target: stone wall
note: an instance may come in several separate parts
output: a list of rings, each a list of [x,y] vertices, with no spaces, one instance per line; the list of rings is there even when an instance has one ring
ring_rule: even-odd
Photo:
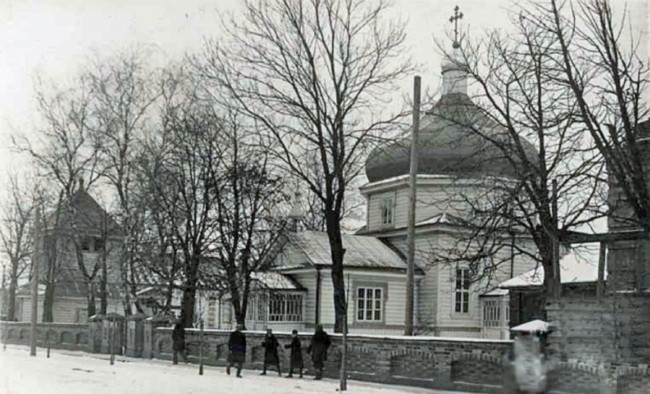
[[[511,346],[512,341],[439,338],[435,337],[388,337],[363,335],[349,335],[348,340],[348,372],[351,379],[393,384],[404,384],[443,389],[503,393],[504,371],[504,359]],[[205,330],[203,344],[204,364],[225,367],[228,351],[227,345],[229,332],[220,330]],[[244,369],[262,369],[264,350],[261,346],[264,332],[245,332],[248,346]],[[172,350],[171,328],[156,328],[152,342],[155,358],[170,359]],[[332,342],[326,363],[325,377],[339,378],[342,337],[338,334],[331,334]],[[190,361],[198,362],[200,343],[198,329],[186,329],[186,339]],[[289,362],[289,351],[282,347],[290,342],[290,333],[275,333],[281,345],[279,353],[284,374]],[[306,352],[311,335],[300,335],[307,374],[313,374],[311,360]]]
[[[78,324],[56,323],[47,324],[39,323],[37,326],[37,347],[47,347],[49,342],[50,347],[56,349],[81,350],[83,351],[88,350],[89,338],[89,328],[87,324]],[[6,343],[11,344],[30,345],[30,323],[22,322],[0,322],[0,323],[0,338],[4,341],[6,338]]]

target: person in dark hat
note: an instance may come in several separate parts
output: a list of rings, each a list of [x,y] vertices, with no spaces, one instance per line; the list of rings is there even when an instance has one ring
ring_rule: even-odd
[[[230,374],[230,370],[233,365],[237,367],[237,378],[242,378],[241,373],[242,365],[245,361],[246,347],[246,339],[244,334],[241,330],[243,329],[242,325],[238,324],[235,331],[230,334],[228,345],[229,349],[228,364],[226,371],[229,376]]]
[[[267,329],[266,335],[262,345],[265,349],[264,358],[264,362],[263,371],[260,375],[266,375],[266,370],[269,365],[276,365],[278,370],[278,375],[281,376],[280,364],[278,354],[278,349],[279,344],[276,338],[273,334],[271,329]]]
[[[311,343],[308,349],[308,351],[311,355],[316,373],[315,380],[319,380],[322,379],[324,362],[327,358],[327,351],[331,343],[329,336],[323,329],[322,325],[318,324],[314,335],[312,336]]]
[[[185,343],[185,330],[183,325],[182,320],[178,319],[175,323],[172,333],[173,347],[173,364],[178,364],[178,354],[181,353],[184,361],[188,362]]]
[[[301,349],[301,342],[298,336],[298,331],[294,329],[292,332],[292,340],[290,344],[285,345],[285,348],[290,349],[290,362],[289,373],[286,378],[292,378],[294,368],[298,368],[300,378],[304,377],[303,376],[303,361]]]

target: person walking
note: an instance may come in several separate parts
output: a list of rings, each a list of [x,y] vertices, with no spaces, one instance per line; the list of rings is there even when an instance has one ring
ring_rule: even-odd
[[[322,325],[318,324],[314,334],[312,337],[311,342],[308,348],[308,353],[310,353],[315,370],[315,380],[319,380],[322,379],[324,362],[327,358],[327,351],[331,343],[329,336],[323,329]]]
[[[298,331],[294,329],[292,332],[292,340],[290,344],[285,345],[285,349],[290,349],[290,362],[289,373],[286,378],[292,378],[294,368],[297,368],[299,372],[299,377],[302,378],[303,376],[303,361],[301,349],[301,342],[298,336]]]
[[[269,365],[276,365],[278,370],[278,375],[281,376],[280,364],[278,354],[278,349],[279,344],[276,338],[273,334],[271,329],[267,329],[266,335],[262,345],[265,349],[264,358],[264,362],[263,371],[260,375],[266,375],[266,370]]]
[[[188,360],[187,355],[185,347],[185,330],[181,320],[179,318],[175,323],[172,333],[173,347],[173,364],[178,364],[178,354],[181,353],[184,360],[187,364]]]
[[[244,333],[240,331],[243,327],[242,325],[238,324],[235,331],[230,334],[228,345],[229,349],[228,363],[226,371],[229,376],[232,365],[236,366],[237,372],[237,378],[242,378],[241,373],[242,365],[245,361],[246,345],[246,339]]]

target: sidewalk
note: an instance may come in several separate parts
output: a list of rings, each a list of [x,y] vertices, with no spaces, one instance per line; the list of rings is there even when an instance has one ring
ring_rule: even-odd
[[[331,379],[315,381],[308,377],[304,379],[288,379],[272,375],[260,376],[259,371],[249,370],[242,371],[243,380],[225,374],[225,369],[216,367],[204,367],[204,376],[198,375],[198,366],[193,364],[172,365],[170,361],[156,360],[148,360],[118,356],[113,366],[110,365],[108,355],[59,350],[52,350],[50,359],[46,358],[46,350],[39,347],[36,357],[30,357],[28,347],[10,345],[5,352],[0,349],[0,392],[8,394],[35,394],[39,393],[84,394],[91,392],[95,394],[107,393],[134,394],[138,393],[167,394],[229,393],[240,394],[262,394],[333,393],[338,391],[339,382]],[[348,381],[348,392],[352,394],[397,394],[401,393],[420,394],[464,394],[459,392],[451,392],[402,386],[385,385],[355,381]]]

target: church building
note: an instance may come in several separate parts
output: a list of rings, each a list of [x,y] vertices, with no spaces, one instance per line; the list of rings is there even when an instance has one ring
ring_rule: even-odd
[[[415,219],[415,325],[419,335],[508,339],[508,292],[497,288],[497,284],[536,268],[536,261],[523,255],[502,256],[511,263],[493,273],[491,279],[473,280],[469,264],[460,263],[443,264],[432,257],[457,241],[459,235],[468,230],[464,225],[470,219],[468,200],[488,197],[494,181],[516,184],[519,174],[500,150],[465,125],[470,125],[498,139],[499,130],[467,94],[468,74],[461,62],[447,59],[442,66],[442,96],[421,118],[417,148],[418,158],[417,193]],[[365,166],[368,183],[359,188],[367,203],[366,225],[356,233],[343,235],[345,281],[348,295],[348,324],[351,333],[401,335],[404,331],[406,296],[406,243],[411,141],[410,136],[378,147],[368,156]],[[334,311],[330,251],[326,232],[292,231],[287,235],[270,271],[256,275],[257,291],[252,295],[246,324],[247,329],[312,330],[318,323],[333,331]],[[229,308],[223,307],[220,328],[229,328],[235,322]],[[534,253],[533,241],[522,236],[516,240],[518,248],[529,248]],[[527,143],[529,154],[534,157],[537,151]],[[454,43],[455,57],[459,59],[459,45]]]

